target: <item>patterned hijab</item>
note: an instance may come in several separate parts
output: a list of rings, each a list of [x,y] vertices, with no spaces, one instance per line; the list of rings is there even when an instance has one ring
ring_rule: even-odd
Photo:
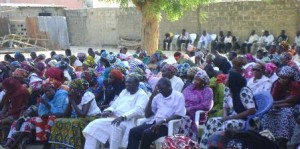
[[[74,79],[76,80],[72,80],[72,82],[70,84],[70,89],[72,89],[75,91],[73,92],[77,92],[81,94],[79,95],[83,95],[85,93],[89,86],[89,84],[86,80],[82,79]]]
[[[271,63],[266,63],[265,66],[265,73],[270,74],[275,73],[277,69],[277,66],[275,64]]]
[[[281,77],[287,77],[291,78],[294,77],[295,73],[295,71],[292,67],[288,66],[283,66],[279,72],[278,71],[278,76]]]
[[[91,87],[93,87],[97,82],[97,75],[93,72],[95,71],[89,70],[91,71],[85,71],[81,73],[81,79],[83,79],[88,82]]]
[[[189,76],[193,76],[194,77],[195,76],[197,72],[201,70],[199,67],[191,67],[187,72],[188,77]]]
[[[166,71],[170,71],[172,74],[176,74],[177,73],[177,69],[175,65],[169,64],[165,64],[162,69],[162,70]]]
[[[209,84],[209,78],[207,74],[204,70],[199,70],[201,71],[198,71],[194,77],[195,78],[200,79],[204,81],[206,85]]]
[[[27,71],[21,68],[17,68],[12,74],[13,77],[19,78],[23,78],[23,79],[28,77],[28,75]]]
[[[177,76],[182,77],[186,77],[187,75],[188,70],[190,69],[190,65],[187,63],[182,63],[184,64],[178,64],[177,67],[178,72],[177,70]]]

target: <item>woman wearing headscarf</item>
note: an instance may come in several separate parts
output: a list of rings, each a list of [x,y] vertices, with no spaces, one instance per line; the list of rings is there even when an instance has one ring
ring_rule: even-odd
[[[182,64],[177,64],[177,66],[176,66],[178,71],[177,72],[176,76],[180,77],[183,81],[184,82],[184,86],[185,86],[187,79],[187,73],[190,68],[190,65],[188,63],[184,63]]]
[[[155,75],[158,74],[160,70],[160,66],[163,60],[163,55],[162,51],[157,51],[151,56],[150,60],[150,64],[149,62],[148,66],[152,73],[153,72]]]
[[[9,130],[10,125],[12,124],[14,120],[18,119],[19,116],[21,112],[23,112],[27,108],[30,96],[30,95],[27,89],[21,85],[21,83],[17,80],[13,78],[7,78],[3,81],[2,85],[5,91],[5,94],[0,105],[4,105],[0,113],[0,123],[1,131],[5,131]]]
[[[192,83],[194,79],[194,77],[198,71],[202,70],[202,69],[196,66],[192,67],[191,67],[187,70],[186,81],[185,80],[184,85],[183,89],[184,89],[191,84],[192,84]]]
[[[254,65],[252,69],[254,76],[254,77],[249,79],[247,83],[247,86],[252,90],[253,94],[257,94],[262,92],[265,91],[270,92],[271,90],[272,83],[270,79],[264,75],[265,70],[265,66],[263,64],[257,63],[258,64]]]
[[[254,76],[253,72],[252,71],[252,67],[256,64],[256,60],[253,56],[252,54],[247,54],[243,57],[245,58],[247,62],[243,68],[244,68],[243,76],[247,79],[245,80],[248,80]]]
[[[294,107],[298,102],[300,98],[300,94],[299,90],[300,86],[300,83],[294,79],[295,71],[292,67],[287,66],[283,66],[278,73],[279,79],[274,82],[271,92],[274,100],[273,107],[269,112],[265,114],[262,120],[263,129],[268,129],[272,132],[278,143],[281,148],[286,148],[287,141],[291,138],[295,124],[294,111]]]
[[[28,75],[28,81],[29,87],[33,92],[39,90],[42,86],[42,81],[43,81],[36,73],[36,68],[33,66],[34,65],[26,61],[25,61],[21,63],[21,68],[22,68],[27,71]]]
[[[297,64],[293,61],[292,60],[292,56],[291,54],[287,52],[282,52],[284,53],[280,54],[280,61],[283,67],[284,66],[289,66],[295,69],[295,70],[299,70],[299,68]]]
[[[184,84],[184,83],[181,78],[177,77],[175,74],[177,73],[177,69],[175,65],[167,64],[165,64],[161,70],[162,74],[162,77],[166,77],[166,78],[170,79],[172,87],[172,89],[180,92],[182,91]]]
[[[49,141],[52,145],[52,147],[57,148],[69,148],[82,149],[84,145],[84,138],[81,132],[84,128],[91,120],[95,119],[95,116],[101,113],[100,109],[97,105],[95,98],[95,95],[91,92],[87,90],[89,85],[88,81],[81,79],[76,79],[71,82],[70,85],[69,98],[69,102],[64,113],[63,118],[59,118],[54,120],[54,125],[51,129],[51,133]]]
[[[210,88],[212,88],[214,94],[213,99],[214,97],[214,105],[212,109],[211,109],[209,113],[209,117],[218,117],[223,115],[223,101],[225,94],[224,96],[225,85],[225,81],[227,76],[224,74],[220,74],[216,76],[211,78],[209,84]]]
[[[110,103],[112,101],[120,94],[123,89],[125,89],[125,84],[123,79],[123,75],[121,71],[120,70],[112,69],[109,75],[108,84],[105,91],[105,96],[103,102],[100,104],[103,106],[108,106]]]
[[[54,86],[54,87],[58,89],[58,88],[62,88],[66,90],[68,90],[66,86],[63,86],[63,83],[65,79],[64,78],[63,70],[62,72],[60,69],[56,68],[48,68],[45,72],[45,74],[44,74],[47,79],[45,80],[50,83]]]
[[[277,69],[277,66],[275,64],[271,63],[266,63],[265,66],[265,75],[269,78],[270,78],[272,85],[278,78],[278,77],[276,73]]]
[[[209,86],[209,78],[207,74],[204,70],[199,70],[196,74],[194,78],[193,83],[188,86],[183,90],[183,94],[185,98],[185,106],[188,114],[193,121],[195,117],[195,112],[199,110],[210,111],[213,105],[213,92],[211,88]],[[208,112],[203,115],[202,115],[199,123],[202,124],[206,122]]]
[[[57,85],[63,83],[56,83],[59,81],[53,81],[53,79],[47,79],[43,85],[42,88],[44,94],[40,98],[37,109],[31,108],[27,109],[31,112],[37,112],[38,116],[29,118],[31,117],[23,112],[22,117],[21,117],[11,125],[11,128],[8,136],[8,140],[5,146],[12,147],[10,148],[16,147],[20,145],[24,145],[24,138],[28,137],[33,130],[35,130],[36,141],[46,142],[44,148],[48,148],[50,144],[47,144],[49,133],[50,135],[50,129],[55,119],[62,116],[67,105],[67,98],[68,94],[66,90],[60,89],[60,85]],[[48,76],[52,76],[50,73],[48,72]]]
[[[21,67],[20,63],[18,61],[15,61],[11,62],[9,66],[10,72],[10,76],[12,76],[12,71],[13,73],[16,69]]]
[[[241,131],[244,127],[246,118],[256,112],[255,105],[252,92],[246,85],[247,83],[245,78],[239,73],[235,71],[231,70],[228,77],[227,86],[225,89],[225,97],[223,103],[223,117],[210,118],[205,125],[204,132],[199,146],[203,149],[207,149],[208,138],[214,133],[218,131],[231,130]]]
[[[95,71],[83,71],[81,75],[81,79],[82,79],[88,82],[88,86],[89,85],[87,90],[91,92],[95,95],[95,100],[96,98],[97,103],[101,100],[103,99],[104,92],[104,88],[103,83],[99,83],[97,74],[95,74]]]

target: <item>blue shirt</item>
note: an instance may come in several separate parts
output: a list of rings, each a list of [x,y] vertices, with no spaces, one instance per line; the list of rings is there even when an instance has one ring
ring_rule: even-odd
[[[51,112],[44,104],[40,103],[38,111],[39,116],[47,115],[51,114],[50,113],[55,115],[60,113],[64,113],[65,110],[67,106],[67,102],[66,98],[68,97],[68,92],[62,89],[60,89],[56,91],[54,96],[52,100],[49,101],[49,103],[51,107]]]

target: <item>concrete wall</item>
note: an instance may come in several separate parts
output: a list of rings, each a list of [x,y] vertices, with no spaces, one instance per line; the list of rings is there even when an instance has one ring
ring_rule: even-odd
[[[239,37],[243,41],[247,38],[251,30],[256,30],[256,33],[260,35],[262,30],[267,30],[276,37],[279,35],[281,30],[284,29],[289,37],[291,42],[294,38],[296,30],[300,29],[299,23],[300,17],[299,13],[300,11],[299,0],[273,0],[273,2],[269,4],[265,2],[247,1],[249,2],[225,2],[217,3],[205,7],[201,7],[200,12],[207,12],[207,16],[208,18],[205,23],[201,23],[201,29],[204,29],[210,32],[216,33],[221,30],[226,31],[231,31],[234,35]]]
[[[66,10],[66,14],[69,30],[69,34],[71,45],[93,45],[97,46],[110,45],[117,45],[120,38],[126,37],[134,39],[140,39],[141,27],[140,23],[141,21],[141,15],[134,9],[130,9],[126,11],[121,9],[113,8],[96,8],[92,9],[72,10]]]
[[[46,13],[51,13],[52,16],[64,16],[64,8],[60,7],[2,7],[0,8],[1,10],[0,17],[5,17],[9,18],[9,21],[11,33],[19,35],[27,35],[25,20],[26,20],[26,17],[31,16],[39,16],[39,13],[43,13],[48,12]]]
[[[300,11],[299,0],[272,0],[274,1],[270,4],[258,1],[222,2],[200,7],[198,10],[189,12],[177,21],[173,22],[168,21],[165,16],[162,17],[160,25],[160,44],[166,32],[171,32],[175,34],[179,34],[182,28],[186,28],[188,32],[200,34],[202,30],[206,30],[211,33],[218,33],[221,29],[225,32],[229,30],[242,41],[246,40],[251,30],[255,29],[259,35],[262,30],[269,30],[276,38],[282,29],[284,29],[292,42],[296,31],[300,29]],[[93,8],[95,9],[72,10],[66,10],[67,24],[68,22],[70,40],[72,45],[95,45],[99,46],[104,45],[117,45],[120,37],[128,36],[130,38],[140,38],[141,30],[141,14],[133,8],[123,10],[116,8]],[[206,22],[199,22],[200,13],[206,13],[208,18],[207,18]]]

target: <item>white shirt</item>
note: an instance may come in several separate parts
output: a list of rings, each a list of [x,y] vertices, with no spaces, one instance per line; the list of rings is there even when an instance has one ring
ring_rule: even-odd
[[[296,36],[294,40],[294,42],[299,48],[300,46],[300,36],[298,37]]]
[[[126,116],[128,118],[126,119],[131,119],[137,116],[140,116],[144,114],[144,111],[149,98],[145,92],[141,89],[139,89],[136,93],[132,94],[125,89],[119,94],[119,95],[117,99],[114,101],[110,107],[104,110],[105,111],[109,110],[113,112],[115,116],[119,116],[118,117],[122,116]]]
[[[232,36],[227,37],[229,36],[225,36],[224,43],[232,43]]]
[[[295,62],[300,63],[300,57],[297,53],[295,56],[293,56],[292,60]]]
[[[189,38],[189,33],[187,32],[186,31],[184,35],[180,34],[180,35],[178,39],[181,40],[188,40]]]
[[[170,80],[171,82],[172,89],[180,92],[182,91],[184,84],[184,83],[181,78],[178,77],[174,75]]]
[[[98,63],[100,59],[102,57],[96,54],[95,55],[94,60],[95,64],[99,64]]]
[[[256,34],[252,35],[250,35],[247,43],[249,44],[253,44],[252,43],[259,40],[259,36]]]
[[[173,115],[184,116],[186,115],[185,103],[185,99],[182,93],[177,91],[173,90],[171,94],[167,97],[165,97],[161,94],[157,94],[153,99],[152,104],[151,102],[152,111],[154,114],[154,115],[153,119],[149,122],[148,121],[149,125],[151,122],[151,125],[154,121],[159,122]]]
[[[83,96],[80,104],[77,105],[77,106],[81,111],[83,106],[84,105],[91,101],[91,104],[89,110],[87,114],[87,116],[94,116],[101,113],[101,111],[97,105],[95,98],[95,95],[91,92],[87,91]]]
[[[268,34],[270,35],[266,36],[264,41],[266,44],[267,45],[271,45],[274,40],[274,36],[272,34]]]
[[[267,77],[263,75],[261,79],[258,79],[254,81],[254,77],[253,77],[247,82],[247,86],[252,90],[253,94],[255,94],[265,91],[271,92],[272,83],[270,79]]]
[[[202,34],[200,38],[198,43],[198,47],[196,48],[201,49],[201,48],[203,45],[205,49],[207,49],[209,45],[209,44],[211,41],[211,37],[209,33],[206,33],[205,37],[203,34]]]
[[[270,80],[272,83],[272,84],[279,78],[275,72],[270,78]]]

